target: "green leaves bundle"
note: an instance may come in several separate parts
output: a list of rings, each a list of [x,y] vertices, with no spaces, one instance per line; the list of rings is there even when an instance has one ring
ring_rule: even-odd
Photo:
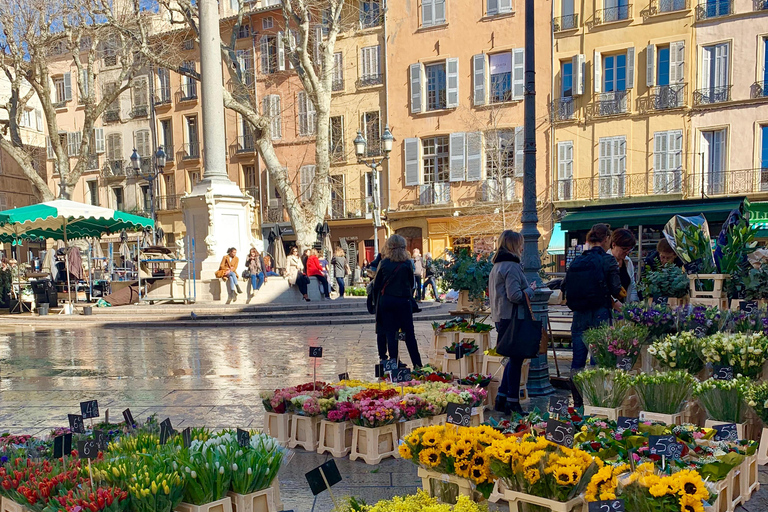
[[[709,379],[696,385],[694,389],[694,394],[705,409],[710,419],[718,421],[738,423],[742,422],[744,410],[744,396],[751,381],[745,377],[740,377],[732,380],[723,380]]]
[[[687,400],[692,394],[696,379],[686,371],[675,371],[670,372],[651,374],[640,374],[633,379],[633,386],[637,393],[643,411],[665,414],[675,414],[681,412]]]
[[[601,368],[590,370],[586,370],[573,375],[573,382],[579,390],[583,397],[589,405],[596,407],[615,408],[620,407],[627,395],[631,386],[631,379],[628,374],[620,370],[610,370]]]

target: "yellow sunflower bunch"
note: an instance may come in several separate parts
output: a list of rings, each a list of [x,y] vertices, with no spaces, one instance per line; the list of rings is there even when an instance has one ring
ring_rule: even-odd
[[[585,500],[590,502],[615,499],[619,475],[629,470],[629,465],[625,464],[620,464],[615,466],[603,465],[593,476],[585,491]]]
[[[573,486],[579,483],[583,474],[594,461],[593,457],[587,453],[581,450],[558,446],[557,451],[549,454],[544,467],[544,475],[553,475],[556,485]]]

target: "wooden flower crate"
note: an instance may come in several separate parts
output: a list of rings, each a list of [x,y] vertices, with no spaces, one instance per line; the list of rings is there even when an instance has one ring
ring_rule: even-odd
[[[280,495],[280,488],[279,479],[275,478],[270,487],[273,491],[273,494],[277,510],[278,511],[284,511],[285,507],[281,500]]]
[[[715,490],[713,491],[717,494],[717,498],[713,501],[709,507],[705,507],[705,512],[732,512],[729,508],[730,502],[729,490],[731,486],[731,474],[730,472],[726,478],[718,482],[714,483]]]
[[[399,439],[403,439],[407,436],[414,430],[421,427],[425,427],[429,425],[430,418],[422,418],[411,420],[398,422],[397,424]]]
[[[222,499],[202,505],[195,505],[188,503],[182,502],[174,508],[174,512],[232,512],[232,499],[228,496]]]
[[[442,371],[452,374],[454,378],[461,379],[465,378],[479,370],[481,366],[480,353],[478,352],[465,356],[460,359],[455,359],[455,355],[443,351],[442,360]]]
[[[486,350],[490,349],[490,332],[483,332],[479,333],[473,332],[458,332],[458,341],[465,342],[463,341],[469,342],[474,341],[479,348],[479,352],[482,353]]]
[[[500,356],[492,356],[484,354],[480,373],[484,375],[492,374],[492,381],[500,382],[503,374],[503,367],[502,362],[504,358]]]
[[[0,512],[30,512],[30,510],[23,506],[8,498],[4,497],[0,499]]]
[[[728,299],[725,290],[724,284],[726,280],[731,278],[729,274],[688,274],[690,289],[690,304],[714,307],[718,307],[721,309],[728,309]],[[709,291],[704,291],[696,290],[696,283],[702,280],[708,280],[714,282],[713,290]]]
[[[704,423],[705,428],[714,428],[715,425],[730,424],[730,422],[719,421],[708,419]],[[746,439],[745,434],[745,423],[736,423],[737,430],[737,434],[739,439]]]
[[[274,489],[270,486],[269,488],[249,494],[245,495],[230,492],[227,494],[230,498],[232,502],[232,512],[277,512],[283,509],[278,507],[275,497]]]
[[[446,347],[451,345],[458,340],[459,332],[455,331],[445,331],[438,333],[434,334],[433,341],[432,351],[442,350]]]
[[[308,451],[316,451],[319,443],[320,427],[321,417],[317,416],[312,416],[292,415],[291,424],[291,434],[288,446],[292,448],[300,447]]]
[[[551,512],[581,512],[584,505],[584,500],[580,495],[567,502],[560,502],[532,495],[509,490],[505,488],[504,495],[504,499],[508,502],[510,512],[518,512],[518,503],[524,503],[549,508]]]
[[[493,409],[495,405],[495,400],[499,390],[500,382],[496,381],[491,381],[486,388],[487,394],[485,403],[487,408]]]
[[[451,494],[455,496],[468,496],[472,498],[474,494],[471,481],[467,479],[452,475],[431,471],[419,466],[418,471],[418,475],[422,480],[422,484],[423,490],[431,496],[441,501],[453,504],[454,499],[445,499],[445,494],[441,492],[445,487],[456,488]]]
[[[608,408],[591,406],[584,404],[584,414],[597,417],[602,418],[609,420],[616,421],[619,416],[627,416],[627,415],[622,407],[616,408]]]
[[[397,457],[399,440],[396,423],[382,427],[370,428],[354,425],[350,460],[361,459],[370,465],[375,465],[380,463],[382,459],[389,457]]]
[[[654,421],[664,423],[667,425],[683,425],[683,411],[675,414],[667,414],[657,413],[645,411],[640,411],[639,416],[640,421]]]
[[[729,473],[730,481],[726,495],[728,508],[728,512],[733,512],[735,508],[744,502],[742,491],[743,491],[743,485],[744,475],[742,471],[743,463],[733,468]]]
[[[497,478],[494,484],[493,490],[489,496],[488,501],[492,503],[496,503],[501,500],[505,500],[504,494],[506,490],[506,486],[501,478]]]
[[[470,424],[471,427],[476,427],[481,425],[484,421],[484,407],[473,407],[471,411]]]
[[[439,414],[441,415],[436,415],[429,418],[429,422],[428,425],[431,426],[442,426],[446,425],[447,421],[447,414]]]
[[[326,420],[322,420],[320,426],[319,441],[317,451],[320,455],[327,452],[335,457],[339,458],[347,456],[351,450],[353,427],[352,422],[333,422]]]
[[[742,464],[742,490],[741,492],[744,502],[746,502],[751,499],[752,495],[759,490],[760,486],[758,478],[758,471],[759,467],[757,459],[757,452],[754,455],[748,456]]]
[[[264,426],[265,433],[274,438],[283,446],[287,446],[290,440],[291,432],[291,414],[281,414],[270,412],[265,412]]]

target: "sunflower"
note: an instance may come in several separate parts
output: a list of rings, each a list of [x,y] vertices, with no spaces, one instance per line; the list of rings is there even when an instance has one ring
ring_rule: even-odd
[[[689,495],[683,495],[680,500],[681,512],[704,512],[704,508],[703,504],[701,500]]]
[[[556,467],[552,472],[555,476],[556,482],[561,485],[570,485],[574,483],[572,479],[572,472],[568,468],[564,467]]]
[[[476,453],[473,457],[472,460],[472,464],[475,466],[485,466],[488,461],[484,455],[480,453]]]
[[[452,454],[457,459],[465,459],[470,455],[470,451],[463,446],[454,443]]]
[[[450,456],[453,455],[454,449],[454,441],[451,439],[446,439],[440,445],[443,452],[446,456]]]
[[[467,478],[470,476],[471,462],[465,459],[455,461],[454,470],[456,475],[463,478]]]
[[[680,494],[684,496],[691,496],[699,500],[704,500],[709,498],[709,492],[706,488],[699,474],[695,472],[687,470],[683,470],[676,474]]]
[[[473,465],[470,470],[470,478],[477,484],[485,482],[488,478],[490,474],[489,468],[485,466],[481,466]]]
[[[434,431],[424,432],[424,434],[422,437],[421,442],[424,446],[428,447],[432,447],[436,445],[438,441],[438,436]]]
[[[413,457],[412,451],[407,443],[401,443],[398,449],[400,457],[406,460],[411,460]]]
[[[655,497],[661,497],[666,495],[670,492],[668,486],[661,482],[653,485],[649,488],[650,494]]]
[[[440,452],[436,449],[432,448],[424,448],[419,454],[419,459],[420,463],[428,467],[433,467],[437,466],[440,462],[441,458]]]
[[[536,468],[528,468],[524,474],[526,479],[530,485],[536,484],[540,480],[541,476],[540,471]]]

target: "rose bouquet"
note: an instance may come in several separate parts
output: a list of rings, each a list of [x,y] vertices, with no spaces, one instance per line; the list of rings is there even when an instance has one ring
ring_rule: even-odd
[[[436,415],[438,410],[437,405],[428,401],[428,400],[419,395],[410,394],[402,397],[398,405],[401,412],[401,419],[406,421],[424,418]]]
[[[453,374],[442,372],[427,365],[417,369],[412,370],[412,375],[414,379],[421,381],[443,383],[449,383],[453,381]]]
[[[655,342],[649,347],[648,352],[651,355],[659,362],[662,367],[678,370],[685,370],[693,374],[700,372],[704,366],[704,362],[700,355],[700,350],[701,340],[691,331],[686,331],[675,335],[668,335],[663,340]]]
[[[474,340],[469,341],[456,341],[452,342],[450,346],[444,347],[445,351],[450,354],[457,354],[461,349],[461,352],[464,356],[473,354],[479,350],[479,348]]]
[[[334,406],[325,413],[326,419],[329,421],[338,423],[342,422],[355,420],[359,418],[360,412],[353,402],[339,401],[334,404]]]
[[[640,402],[641,410],[651,412],[665,414],[676,414],[683,410],[687,400],[691,396],[696,379],[686,371],[675,371],[666,373],[640,374],[632,379],[632,384],[637,393]]]
[[[351,421],[358,425],[364,427],[373,428],[388,425],[397,421],[400,416],[400,412],[397,399],[364,399],[354,404],[359,411],[359,417]]]
[[[631,378],[624,372],[620,370],[610,370],[603,368],[582,371],[573,375],[573,381],[588,404],[595,407],[616,408],[621,406],[625,399],[631,387],[632,383]]]
[[[616,368],[618,360],[628,357],[632,359],[633,365],[639,355],[641,345],[646,343],[649,336],[648,329],[640,325],[622,322],[612,325],[604,325],[589,330],[584,333],[584,341],[590,348],[592,354],[601,368]]]
[[[389,388],[385,389],[366,389],[359,392],[353,396],[353,400],[357,401],[370,400],[382,400],[391,399],[399,395],[399,391],[393,388]]]
[[[298,414],[306,416],[317,416],[321,414],[321,408],[317,397],[305,395],[299,395],[292,398],[291,401],[293,408]]]
[[[709,418],[718,421],[738,423],[743,422],[744,406],[744,396],[751,381],[745,377],[739,377],[732,380],[722,380],[710,379],[696,384],[694,388],[694,395],[705,409]]]
[[[740,374],[753,378],[759,375],[768,355],[768,337],[761,333],[746,334],[742,333],[724,333],[720,332],[704,339],[701,345],[701,352],[704,360],[709,363],[731,366],[734,374]]]
[[[458,379],[458,383],[462,385],[469,386],[478,386],[484,388],[488,386],[492,378],[492,375],[483,375],[478,373],[474,373],[469,375],[463,379]]]

